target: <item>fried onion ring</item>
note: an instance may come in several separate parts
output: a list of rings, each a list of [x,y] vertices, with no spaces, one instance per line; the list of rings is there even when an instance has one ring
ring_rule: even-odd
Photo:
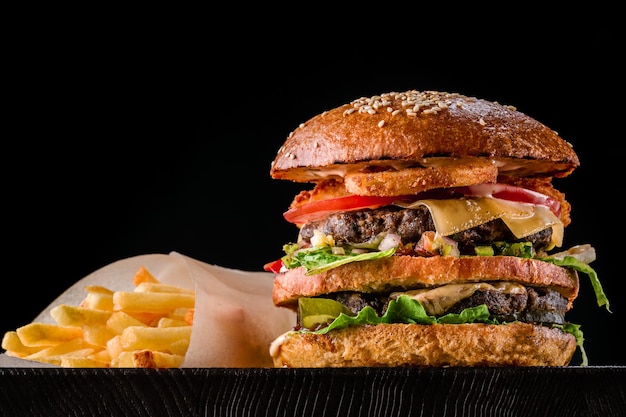
[[[496,165],[487,160],[478,160],[470,162],[466,162],[462,164],[450,164],[420,168],[411,168],[398,171],[385,171],[366,173],[352,173],[345,176],[345,189],[350,193],[358,195],[383,196],[390,196],[414,194],[432,189],[454,187],[497,182],[498,170]]]

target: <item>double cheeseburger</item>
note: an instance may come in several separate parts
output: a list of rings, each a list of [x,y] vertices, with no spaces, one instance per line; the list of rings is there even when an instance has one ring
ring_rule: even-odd
[[[552,179],[565,177],[580,165],[572,146],[547,126],[509,106],[457,94],[432,91],[408,91],[361,98],[313,117],[290,134],[271,163],[271,178],[312,184],[297,195],[283,217],[300,229],[296,242],[284,244],[284,257],[265,265],[265,270],[274,272],[273,304],[298,311],[294,329],[277,338],[269,349],[276,367],[502,366],[568,366],[578,346],[582,353],[583,365],[587,363],[580,326],[567,322],[565,316],[579,293],[579,272],[589,275],[599,306],[610,306],[593,269],[587,265],[595,259],[595,251],[588,243],[561,251],[564,229],[570,222],[570,206],[563,193],[553,188]]]

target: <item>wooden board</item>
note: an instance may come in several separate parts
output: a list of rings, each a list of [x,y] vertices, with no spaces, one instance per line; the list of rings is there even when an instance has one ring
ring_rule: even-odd
[[[555,417],[590,416],[606,417],[626,415],[626,367],[565,367],[561,368],[383,368],[323,369],[247,369],[193,368],[158,370],[146,369],[0,368],[0,415],[5,416],[161,416],[261,416],[272,415],[295,416],[386,416],[401,415],[424,416],[527,416],[539,415]]]

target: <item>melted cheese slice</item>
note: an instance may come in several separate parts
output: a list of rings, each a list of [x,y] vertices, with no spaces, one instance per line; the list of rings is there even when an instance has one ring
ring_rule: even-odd
[[[391,294],[391,298],[395,299],[402,295],[406,295],[419,301],[429,315],[442,315],[452,306],[461,300],[474,294],[474,292],[480,290],[484,291],[488,290],[511,294],[526,294],[526,288],[520,284],[509,282],[498,282],[492,283],[478,282],[476,283],[452,284],[446,285],[432,289],[425,289],[411,290],[404,292],[395,292]]]
[[[432,200],[420,200],[407,205],[401,204],[406,208],[414,208],[420,205],[426,206],[429,210],[433,219],[437,232],[442,235],[446,236],[466,230],[499,218],[503,221],[517,238],[522,238],[533,234],[552,226],[553,231],[551,246],[562,246],[564,227],[559,218],[552,213],[548,207],[493,198],[481,197],[480,198]]]

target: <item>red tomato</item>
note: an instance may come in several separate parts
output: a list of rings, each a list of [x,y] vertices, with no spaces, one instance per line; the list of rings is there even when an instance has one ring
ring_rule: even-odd
[[[415,200],[416,196],[386,196],[382,197],[374,196],[366,196],[351,195],[347,196],[311,202],[295,208],[290,209],[282,215],[289,222],[296,224],[303,224],[323,217],[333,212],[357,210],[369,208],[371,209],[389,205],[395,201],[411,199]]]
[[[279,273],[281,268],[283,264],[282,259],[279,259],[265,264],[263,268],[264,270],[268,272]]]

